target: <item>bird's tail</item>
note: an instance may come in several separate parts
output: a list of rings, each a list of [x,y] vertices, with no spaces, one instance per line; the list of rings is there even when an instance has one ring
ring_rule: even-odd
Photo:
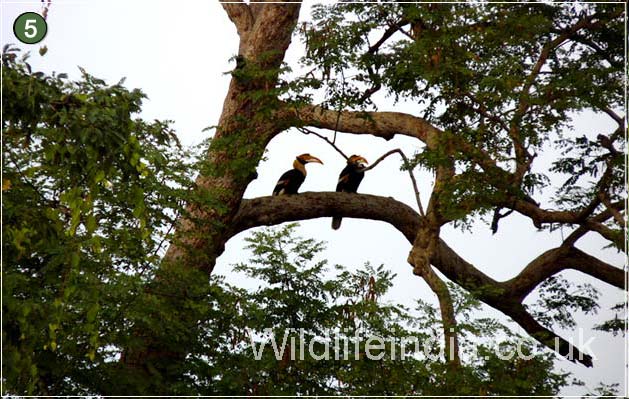
[[[333,217],[332,222],[332,227],[334,230],[338,230],[340,228],[342,219],[341,217]]]

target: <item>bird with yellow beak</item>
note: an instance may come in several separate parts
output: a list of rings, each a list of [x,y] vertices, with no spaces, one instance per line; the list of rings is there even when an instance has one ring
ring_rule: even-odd
[[[315,163],[324,164],[321,160],[307,153],[297,156],[293,163],[293,169],[290,170],[281,175],[273,191],[273,195],[293,194],[297,194],[299,188],[304,181],[307,174],[305,166],[308,163]]]

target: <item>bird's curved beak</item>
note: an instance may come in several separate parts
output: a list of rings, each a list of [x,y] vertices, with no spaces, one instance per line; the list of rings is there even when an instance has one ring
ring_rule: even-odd
[[[318,158],[313,156],[309,156],[306,161],[309,163],[316,163],[323,164],[323,162],[319,159]]]
[[[365,159],[366,158],[360,157],[358,159],[359,164],[363,167],[364,167],[370,163]]]

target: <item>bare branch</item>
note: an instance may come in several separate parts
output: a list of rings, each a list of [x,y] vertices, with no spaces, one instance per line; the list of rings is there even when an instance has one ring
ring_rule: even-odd
[[[298,130],[305,134],[312,134],[324,140],[325,141],[337,151],[344,159],[348,160],[349,158],[345,153],[336,146],[334,142],[331,141],[326,137],[310,129],[303,127],[298,128]]]
[[[344,217],[350,217],[384,221],[394,225],[411,243],[414,239],[419,225],[419,214],[407,205],[391,198],[377,196],[365,194],[337,192],[308,192],[295,195],[262,197],[251,199],[243,199],[240,208],[234,218],[229,237],[254,227],[275,225],[280,223],[340,215]]]
[[[617,114],[611,109],[607,107],[606,107],[601,110],[603,111],[615,121],[618,125],[621,129],[624,125],[624,118],[621,117]]]
[[[414,137],[425,143],[429,134],[439,134],[439,130],[424,119],[406,113],[394,112],[370,112],[329,110],[318,106],[308,105],[297,108],[287,104],[281,111],[279,117],[285,119],[295,119],[303,125],[356,134],[368,134],[390,140],[397,134]]]
[[[387,152],[381,156],[369,166],[363,169],[363,171],[367,171],[372,169],[374,168],[381,162],[389,156],[395,153],[399,153],[405,160],[405,157],[400,149],[395,149]]]
[[[313,105],[301,106],[297,108],[290,104],[286,104],[278,113],[278,118],[289,121],[293,119],[292,123],[297,126],[310,126],[353,134],[365,134],[390,140],[396,135],[402,135],[416,138],[426,144],[433,144],[446,133],[424,119],[407,113],[393,112],[343,111],[334,111]],[[500,181],[506,184],[513,180],[513,176],[508,172],[498,166],[496,162],[487,151],[477,147],[459,135],[448,135],[449,145],[476,162],[484,171],[500,177]]]
[[[565,269],[571,269],[580,271],[618,288],[622,289],[624,286],[624,280],[625,274],[622,269],[615,267],[587,254],[579,249],[574,247],[566,247],[562,246],[547,251],[540,255],[528,264],[517,276],[510,280],[505,282],[510,294],[517,298],[519,302],[525,299],[538,285],[549,277]]]
[[[622,234],[618,234],[618,230],[612,229],[601,223],[595,222],[591,220],[586,220],[583,224],[586,228],[599,234],[604,238],[614,243],[618,248],[622,248],[624,243],[623,239]]]
[[[229,233],[230,237],[250,228],[266,225],[274,225],[286,222],[336,216],[359,218],[386,222],[392,225],[402,233],[411,244],[415,241],[422,217],[407,205],[390,198],[365,194],[328,192],[309,192],[290,196],[271,196],[243,200],[234,220]],[[522,291],[515,287],[528,284],[532,281],[538,284],[545,278],[562,270],[575,269],[599,279],[619,288],[624,288],[622,270],[591,257],[577,249],[568,248],[557,264],[544,268],[553,268],[554,273],[545,273],[541,279],[531,279],[529,272],[502,283],[491,278],[463,259],[441,239],[431,263],[441,271],[445,276],[468,290],[473,291],[485,286],[504,288],[506,293],[511,290]],[[542,262],[547,265],[556,258],[548,258],[543,254],[528,266]],[[481,298],[499,301],[502,294],[482,293]],[[559,248],[550,251],[562,253]],[[576,256],[573,261],[568,255]]]
[[[421,217],[425,216],[424,210],[421,202],[420,195],[417,182],[411,167],[408,159],[401,149],[395,149],[389,151],[376,160],[373,164],[363,170],[365,172],[372,169],[388,156],[397,153],[402,157],[404,164],[408,171],[413,187],[416,200]]]
[[[518,304],[511,307],[509,314],[513,320],[517,322],[524,330],[539,342],[549,348],[556,351],[567,358],[571,361],[580,363],[588,367],[593,367],[592,356],[581,352],[569,342],[560,337],[556,334],[543,326],[536,321],[532,315],[528,313],[523,305]]]
[[[581,225],[567,237],[562,245],[566,247],[573,246],[580,238],[592,230],[585,225]],[[616,210],[622,208],[625,204],[621,201],[617,201],[619,202],[609,204],[610,208],[606,210],[591,218],[592,222],[602,223],[609,219],[612,215],[612,209]]]

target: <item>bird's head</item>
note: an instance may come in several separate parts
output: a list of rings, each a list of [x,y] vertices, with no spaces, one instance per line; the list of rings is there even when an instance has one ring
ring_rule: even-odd
[[[350,156],[347,162],[351,164],[355,165],[362,169],[363,168],[365,168],[368,163],[368,161],[363,157],[359,155],[354,155]]]
[[[301,164],[312,163],[316,163],[323,164],[323,162],[319,159],[307,153],[300,155],[296,157],[297,162],[298,160]]]

